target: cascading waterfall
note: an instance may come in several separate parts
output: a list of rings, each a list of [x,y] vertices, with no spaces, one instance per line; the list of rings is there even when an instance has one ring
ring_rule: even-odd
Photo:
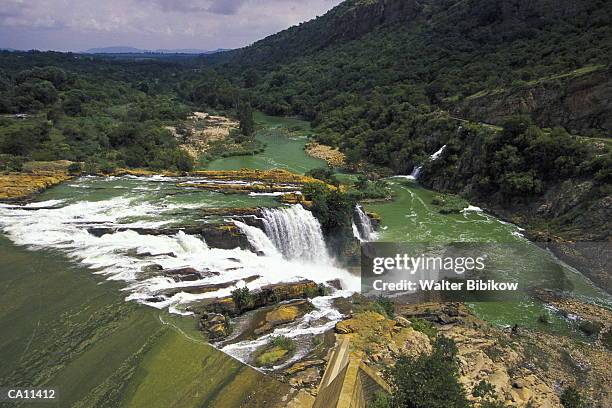
[[[359,204],[355,208],[355,215],[358,222],[357,223],[353,222],[353,233],[360,241],[365,242],[370,241],[376,238],[376,234],[370,218],[363,210],[363,209]]]
[[[264,209],[262,214],[266,234],[275,246],[283,255],[286,259],[297,259],[313,261],[319,263],[329,263],[330,259],[325,243],[321,227],[318,221],[311,212],[305,209],[299,204],[289,207],[278,209]]]
[[[277,248],[264,231],[254,226],[251,226],[239,221],[233,220],[234,224],[244,233],[247,238],[249,242],[256,251],[261,252],[265,254],[270,256],[279,255]]]
[[[419,178],[423,165],[415,166],[409,177],[408,178],[415,180]],[[431,155],[429,160],[434,161],[438,159],[446,148],[446,145],[443,145],[440,149]]]

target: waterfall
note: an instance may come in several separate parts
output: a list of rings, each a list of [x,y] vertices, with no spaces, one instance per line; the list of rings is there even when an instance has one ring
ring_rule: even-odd
[[[274,245],[283,255],[286,259],[297,259],[315,261],[318,263],[329,263],[330,259],[325,243],[321,227],[317,219],[313,216],[311,212],[305,209],[299,204],[288,207],[277,209],[264,209],[262,213],[266,235]]]
[[[422,166],[415,166],[413,170],[410,175],[410,179],[411,178],[415,180],[418,179],[419,176],[422,168]]]
[[[198,238],[194,236],[185,234],[184,231],[179,231],[175,236],[178,243],[184,252],[189,253],[200,253],[205,252],[209,249],[205,241]]]
[[[352,224],[352,226],[351,224],[353,236],[359,240],[361,242],[363,242],[360,232],[353,219]]]
[[[256,251],[261,252],[268,256],[278,255],[279,253],[277,249],[268,236],[260,229],[256,227],[248,225],[242,222],[233,219],[233,222],[245,235],[250,243]]]
[[[423,165],[419,165],[421,166],[416,166],[408,177],[409,178],[413,180],[417,180],[418,179],[422,169]],[[437,160],[441,155],[445,149],[447,145],[443,145],[441,148],[430,156],[430,160],[433,161]]]
[[[366,241],[370,241],[376,238],[376,234],[370,218],[363,210],[361,206],[357,205],[355,208],[355,215],[358,222],[356,225],[353,221],[353,234],[357,233],[357,238],[362,242]]]
[[[446,145],[443,145],[440,149],[430,156],[430,159],[433,161],[437,160],[441,155],[445,149],[446,147]]]

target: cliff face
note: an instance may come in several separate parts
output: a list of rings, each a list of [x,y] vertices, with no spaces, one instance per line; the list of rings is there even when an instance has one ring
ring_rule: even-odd
[[[608,67],[589,67],[565,75],[525,84],[511,89],[483,92],[467,98],[452,110],[454,114],[469,119],[494,124],[500,124],[506,116],[518,114],[528,114],[542,127],[562,126],[571,132],[580,134],[591,131],[612,132],[612,70]]]

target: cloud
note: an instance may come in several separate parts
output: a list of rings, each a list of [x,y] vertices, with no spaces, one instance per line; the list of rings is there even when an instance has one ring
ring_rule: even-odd
[[[0,6],[0,25],[5,19],[18,17],[25,13],[25,12],[28,7],[28,5],[22,1],[18,0],[3,0]]]
[[[164,11],[169,12],[177,12],[188,13],[205,11],[207,7],[207,1],[188,0],[155,0],[152,2],[148,0],[139,0],[143,3],[147,4],[154,3]]]
[[[0,47],[69,50],[80,50],[102,46],[125,45],[151,49],[164,48],[195,48],[208,49],[241,47],[290,26],[322,14],[341,0],[103,0],[0,0]]]
[[[245,2],[245,0],[216,0],[211,2],[212,3],[207,9],[207,11],[217,14],[228,15],[233,15],[237,13],[240,8]]]

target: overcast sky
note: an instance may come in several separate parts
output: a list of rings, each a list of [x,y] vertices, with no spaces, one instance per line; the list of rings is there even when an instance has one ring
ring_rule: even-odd
[[[342,1],[338,0],[0,0],[0,48],[31,49],[69,51],[81,51],[96,47],[117,46],[130,46],[147,49],[168,48],[196,48],[200,49],[235,48],[247,45],[268,35],[323,14]]]

